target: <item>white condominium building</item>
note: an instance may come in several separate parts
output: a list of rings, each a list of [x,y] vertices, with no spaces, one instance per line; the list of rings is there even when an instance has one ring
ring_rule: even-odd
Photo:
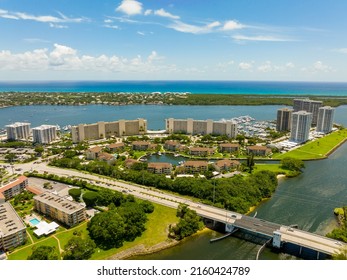
[[[28,123],[17,122],[9,125],[4,126],[6,127],[7,135],[7,140],[25,140],[29,138],[30,134],[30,125],[32,124]]]
[[[333,124],[334,118],[335,109],[329,106],[323,106],[325,107],[320,107],[318,113],[317,125],[316,130],[317,132],[328,133],[332,131]]]
[[[49,144],[53,141],[56,140],[57,136],[56,126],[52,125],[41,125],[41,126],[33,128],[32,130],[33,136],[33,142],[36,143],[45,144]]]
[[[318,109],[323,106],[323,102],[322,101],[318,101],[307,99],[294,99],[294,103],[293,106],[294,112],[303,111],[309,112],[312,113],[312,125],[316,125],[317,123],[318,113]]]
[[[208,120],[179,119],[170,118],[166,120],[166,131],[171,134],[174,133],[182,133],[194,135],[200,134],[201,135],[211,134],[220,135],[227,135],[228,137],[235,138],[238,132],[237,129],[237,123],[233,121],[214,121],[210,119]]]
[[[80,142],[86,140],[94,140],[112,137],[116,137],[136,135],[147,134],[147,120],[140,118],[136,120],[121,120],[110,122],[100,122],[92,124],[80,124],[76,126],[73,126],[71,131],[72,135],[72,141],[75,143]]]
[[[292,113],[291,132],[290,137],[290,141],[291,141],[299,143],[306,142],[309,138],[309,134],[312,121],[312,113],[311,113],[304,111],[298,111],[300,112],[296,112]]]

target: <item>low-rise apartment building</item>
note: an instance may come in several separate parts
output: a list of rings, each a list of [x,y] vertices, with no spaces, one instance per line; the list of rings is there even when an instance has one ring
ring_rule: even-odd
[[[26,227],[22,220],[18,215],[10,203],[6,202],[2,202],[4,203],[0,203],[0,249],[6,251],[21,245],[25,243],[27,238]]]
[[[240,162],[236,160],[222,159],[224,160],[218,160],[218,161],[214,163],[214,166],[217,171],[228,171],[232,169],[238,168],[240,166]]]
[[[272,150],[264,146],[255,145],[253,146],[247,146],[246,149],[247,153],[259,156],[266,156],[270,154]]]
[[[86,152],[86,159],[90,160],[94,160],[98,158],[99,154],[101,154],[102,150],[102,147],[98,146],[93,147],[89,148]]]
[[[34,206],[35,210],[43,214],[48,216],[53,219],[71,227],[78,224],[86,219],[86,214],[85,207],[78,203],[59,196],[50,192],[45,192],[44,194],[38,195],[34,197]]]
[[[123,143],[114,143],[110,144],[106,146],[110,151],[114,152],[118,152],[124,149],[125,148],[125,144]]]
[[[164,148],[169,151],[177,151],[178,149],[181,145],[179,142],[180,141],[168,140],[164,142]]]
[[[171,163],[161,162],[150,162],[152,163],[148,163],[147,171],[156,174],[163,174],[170,175],[172,171],[172,165]]]
[[[145,141],[135,141],[131,143],[133,151],[134,150],[143,151],[155,148],[156,146],[156,144],[153,144],[149,142]]]
[[[236,143],[223,143],[219,145],[219,148],[220,152],[226,152],[230,153],[239,151],[240,145]]]
[[[208,156],[213,154],[214,153],[214,149],[213,148],[203,147],[191,147],[189,150],[190,155],[197,156]]]
[[[11,182],[7,184],[0,187],[0,192],[6,201],[10,199],[16,195],[21,193],[28,185],[28,180],[26,176],[19,176],[18,178]],[[0,198],[1,200],[1,196]]]
[[[208,162],[206,161],[186,161],[184,164],[184,168],[186,173],[202,173],[207,171],[208,169]]]

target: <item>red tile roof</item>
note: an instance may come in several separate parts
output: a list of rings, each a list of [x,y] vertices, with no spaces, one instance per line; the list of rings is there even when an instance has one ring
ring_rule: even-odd
[[[22,183],[26,180],[27,180],[27,177],[22,175],[22,176],[19,177],[15,180],[6,185],[5,185],[2,187],[0,187],[0,192],[3,192],[16,186]]]

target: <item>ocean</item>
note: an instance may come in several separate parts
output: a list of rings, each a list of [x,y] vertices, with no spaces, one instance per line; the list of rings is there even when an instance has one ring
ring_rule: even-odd
[[[140,92],[144,93],[159,92],[189,92],[193,94],[201,93],[216,94],[257,94],[262,95],[266,94],[277,95],[311,95],[334,96],[347,96],[347,83],[311,82],[270,82],[248,81],[42,81],[26,82],[0,82],[0,93],[12,91],[17,92],[130,92]]]

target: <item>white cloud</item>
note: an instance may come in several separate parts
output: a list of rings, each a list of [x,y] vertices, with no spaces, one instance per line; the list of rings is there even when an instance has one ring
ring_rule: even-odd
[[[250,63],[245,62],[241,62],[240,64],[239,62],[239,69],[244,70],[251,70],[253,67],[254,66]]]
[[[215,27],[219,26],[218,22],[212,22],[212,23],[201,26],[194,25],[185,23],[177,20],[178,21],[174,21],[172,24],[168,25],[168,27],[180,32],[187,33],[198,34],[202,34],[209,33],[215,31]]]
[[[224,27],[223,25],[223,30],[227,30],[226,31],[230,30],[234,30],[243,29],[245,26],[241,24],[236,21],[232,20],[225,22]]]
[[[271,36],[266,36],[262,35],[252,36],[239,35],[235,35],[231,37],[237,41],[257,41],[274,42],[283,42],[294,41],[291,39],[283,38]]]
[[[33,73],[44,71],[48,73],[53,73],[51,77],[54,77],[54,72],[59,71],[74,71],[78,73],[81,71],[87,71],[92,73],[97,72],[111,73],[115,72],[130,73],[134,72],[147,74],[148,73],[163,71],[170,71],[177,68],[170,65],[163,64],[164,57],[158,55],[157,51],[152,51],[147,57],[143,58],[139,55],[132,58],[123,58],[115,55],[109,56],[103,54],[98,56],[88,55],[78,55],[78,51],[73,48],[59,44],[54,44],[53,48],[50,52],[47,48],[43,49],[38,49],[21,53],[12,53],[11,51],[5,50],[0,51],[0,71],[16,71],[16,73],[32,71],[30,72]]]
[[[142,14],[142,3],[135,0],[123,0],[121,4],[115,10],[126,14],[131,16],[133,15]]]
[[[152,14],[153,11],[151,9],[147,9],[144,13],[145,16],[147,16],[151,14]]]
[[[105,19],[104,22],[105,23],[113,23],[113,20],[109,19]]]
[[[67,25],[63,25],[54,23],[49,23],[49,26],[53,28],[62,29],[68,28],[68,26]]]
[[[273,71],[274,67],[273,67],[271,62],[270,61],[266,61],[268,62],[265,62],[265,64],[261,65],[258,67],[258,71],[266,73],[266,72],[270,72]]]
[[[180,19],[180,17],[176,15],[174,15],[168,12],[161,8],[161,9],[154,11],[154,14],[159,16],[168,18],[173,19]]]
[[[137,35],[138,34],[142,36],[145,36],[145,33],[140,31],[137,31]]]
[[[78,23],[83,22],[89,20],[86,18],[70,18],[61,13],[57,13],[61,16],[59,17],[48,15],[42,15],[36,16],[38,15],[33,15],[22,12],[12,12],[4,10],[0,10],[0,17],[3,18],[17,20],[28,20],[45,23]]]
[[[117,25],[107,24],[106,24],[102,26],[104,26],[104,27],[112,29],[117,29],[117,30],[121,28]]]
[[[286,64],[286,68],[295,68],[295,67],[294,63],[290,62],[289,62],[287,63]]]

